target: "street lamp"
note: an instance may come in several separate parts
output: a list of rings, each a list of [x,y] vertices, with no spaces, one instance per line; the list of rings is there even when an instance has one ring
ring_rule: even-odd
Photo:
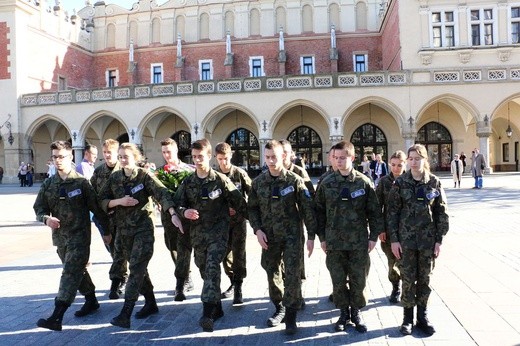
[[[513,133],[512,129],[510,125],[510,110],[509,101],[508,104],[508,126],[506,130],[506,134],[508,138],[511,138]]]

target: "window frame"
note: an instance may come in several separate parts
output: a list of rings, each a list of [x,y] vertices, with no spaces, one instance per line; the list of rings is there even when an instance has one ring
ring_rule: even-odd
[[[364,52],[353,52],[352,58],[353,64],[353,71],[357,73],[366,72],[370,71],[369,70],[368,61],[368,53]],[[358,64],[357,57],[359,56],[363,56],[363,62],[364,70],[358,70]]]
[[[117,87],[119,82],[119,70],[115,68],[108,68],[105,75],[106,77],[106,87],[109,88]],[[114,84],[112,86],[111,83],[111,78],[114,82]],[[112,76],[111,74],[113,71],[114,75]]]
[[[456,9],[451,9],[447,10],[443,9],[432,9],[429,16],[430,43],[430,47],[435,48],[449,48],[458,46],[459,44],[458,13]],[[445,44],[451,40],[448,40],[448,28],[452,29],[451,45]],[[439,21],[434,21],[434,14],[439,14]],[[447,20],[447,14],[452,14],[452,20],[450,21]],[[435,36],[436,29],[438,29],[439,33],[438,37]],[[438,46],[436,43],[436,39],[440,40],[440,44]]]
[[[150,84],[160,84],[164,83],[164,74],[163,63],[152,63],[150,66]],[[158,82],[155,81],[155,75],[156,77],[155,68],[159,67],[161,72],[160,75],[160,81]]]
[[[206,60],[199,60],[199,79],[202,80],[206,81],[207,80],[213,80],[213,63],[212,59],[208,59]],[[203,78],[205,70],[203,70],[203,65],[205,64],[209,64],[209,79],[205,78]]]
[[[250,77],[261,77],[265,76],[264,65],[264,57],[262,56],[251,56],[253,57],[249,57],[249,68],[250,74],[249,72]],[[258,60],[259,62],[260,60],[260,71],[259,75],[256,75],[254,74],[255,70],[254,62]]]
[[[510,45],[511,44],[519,44],[520,42],[520,5],[512,5],[508,13],[509,19],[509,33],[508,37]],[[513,27],[515,27],[516,25],[516,40],[513,39]],[[517,17],[513,17],[513,10],[517,10],[518,11],[518,15]]]
[[[498,36],[497,12],[496,7],[490,6],[492,7],[472,8],[468,8],[467,16],[468,18],[468,41],[472,47],[482,47],[497,46]],[[478,11],[478,18],[474,19],[472,17],[473,13]],[[486,18],[487,12],[491,13],[491,19]],[[491,43],[487,43],[487,37],[491,36]],[[478,31],[478,37],[474,35],[475,30]],[[478,39],[477,43],[473,39]],[[490,26],[491,30],[487,30]]]
[[[300,71],[301,75],[312,75],[316,74],[315,62],[315,58],[314,55],[303,55],[301,56],[300,57]],[[310,66],[311,70],[311,73],[306,73],[306,67],[309,66]],[[305,60],[308,60],[306,59],[310,59],[311,63],[310,65],[305,63]]]

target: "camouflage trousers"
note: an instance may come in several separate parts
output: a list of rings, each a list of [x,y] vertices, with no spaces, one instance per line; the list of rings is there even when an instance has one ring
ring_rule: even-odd
[[[387,258],[388,268],[388,278],[391,283],[396,284],[401,280],[400,269],[400,263],[397,259],[393,254],[391,250],[391,243],[388,236],[387,238],[388,240],[384,242],[381,242],[381,247]]]
[[[426,307],[428,302],[429,296],[431,292],[431,288],[429,287],[430,279],[434,265],[433,250],[402,249],[401,266],[402,292],[401,300],[403,308],[410,308],[416,305]]]
[[[125,260],[128,260],[129,266],[129,274],[125,290],[125,300],[129,300],[136,301],[141,293],[143,295],[154,290],[147,269],[148,264],[153,254],[154,236],[153,232],[145,231],[132,235],[125,235],[119,234],[116,238],[116,247],[120,247],[122,250],[122,254]]]
[[[115,240],[121,236],[114,227],[112,235],[112,240],[110,244],[110,251],[112,259],[112,264],[109,271],[109,276],[110,280],[119,280],[123,281],[127,278],[128,266],[128,260],[124,255],[121,243]]]
[[[195,263],[199,269],[203,281],[203,286],[201,294],[201,301],[205,303],[218,303],[221,299],[221,291],[220,287],[221,281],[221,269],[220,265],[222,262],[226,253],[227,245],[227,236],[223,239],[215,240],[208,242],[202,242],[194,245],[194,257]]]
[[[246,242],[247,232],[245,219],[241,218],[235,222],[234,220],[230,223],[229,238],[227,246],[226,255],[223,262],[224,271],[232,283],[243,281],[247,274],[246,263]]]
[[[79,235],[76,237],[74,234],[65,245],[61,245],[57,247],[57,253],[63,265],[63,269],[60,280],[59,289],[56,299],[69,305],[73,303],[78,290],[83,295],[91,294],[95,292],[95,287],[89,274],[86,268],[89,259],[90,251],[90,243],[85,240],[83,236]]]
[[[267,274],[270,300],[274,303],[283,302],[283,306],[299,310],[302,301],[301,284],[301,266],[303,254],[303,248],[301,244],[301,236],[287,236],[283,239],[269,239],[268,250],[262,250],[261,264]]]
[[[333,285],[333,300],[336,306],[341,309],[345,309],[349,307],[359,309],[366,306],[366,298],[364,292],[368,270],[370,266],[370,259],[366,248],[358,250],[327,250],[326,261],[326,265],[329,271]]]
[[[187,228],[188,223],[183,227],[185,232],[184,234],[180,233],[179,229],[172,224],[171,220],[171,216],[168,211],[164,212],[161,212],[161,218],[164,230],[164,236],[165,244],[170,253],[170,254],[175,265],[175,270],[174,274],[177,280],[184,280],[189,277],[191,259],[192,249],[191,241],[188,226]]]

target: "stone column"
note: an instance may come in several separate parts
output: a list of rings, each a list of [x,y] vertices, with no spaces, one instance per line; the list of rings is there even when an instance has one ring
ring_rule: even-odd
[[[492,133],[492,129],[491,129],[489,120],[485,114],[483,121],[477,121],[476,133],[479,138],[479,149],[480,153],[484,156],[486,163],[485,173],[492,173],[493,171],[490,165],[489,154],[490,154],[489,149],[489,138]]]

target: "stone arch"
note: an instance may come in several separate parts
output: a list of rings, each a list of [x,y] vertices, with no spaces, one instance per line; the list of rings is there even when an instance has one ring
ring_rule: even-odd
[[[240,117],[238,125],[254,133],[258,138],[259,132],[259,121],[251,110],[240,104],[229,102],[217,106],[209,112],[201,121],[201,129],[202,133],[211,137],[218,137],[217,140],[224,139],[237,127],[236,121],[224,135],[214,135],[215,130],[222,120],[235,111],[240,112]]]
[[[367,6],[366,2],[362,1],[358,1],[355,6],[356,20],[356,31],[368,30],[367,29],[367,22],[368,18],[367,14]]]
[[[136,20],[131,20],[128,25],[128,39],[127,46],[129,45],[132,40],[134,44],[138,44],[138,25]]]
[[[176,17],[176,22],[175,26],[176,30],[175,34],[177,34],[173,37],[177,37],[180,33],[182,39],[186,40],[185,31],[185,18],[183,15],[179,15],[177,16]]]
[[[229,30],[229,32],[231,36],[234,36],[234,15],[233,11],[228,11],[225,13],[224,24],[224,36],[225,36]]]
[[[286,18],[286,11],[285,7],[281,6],[277,6],[275,12],[275,32],[279,32],[280,28],[282,28],[285,33],[287,31]]]
[[[209,20],[210,18],[208,13],[204,12],[200,14],[199,21],[199,39],[202,40],[208,40],[209,38]]]
[[[260,35],[261,19],[260,11],[256,8],[252,8],[250,12],[250,36],[256,36]]]
[[[161,22],[160,18],[156,17],[154,18],[153,18],[151,26],[151,43],[160,43],[161,41]]]
[[[372,104],[386,111],[396,122],[401,129],[405,119],[404,113],[396,104],[389,100],[381,97],[368,97],[358,100],[350,105],[345,111],[342,117],[340,124],[341,128],[345,127],[347,121],[354,111],[364,105]]]
[[[311,5],[305,4],[302,8],[302,32],[313,32],[314,28],[313,21],[313,9]]]
[[[115,48],[115,41],[116,31],[116,27],[114,23],[110,23],[107,25],[106,32],[106,48]]]
[[[333,24],[335,26],[335,30],[339,31],[341,30],[340,15],[340,8],[338,4],[336,3],[331,3],[329,6],[328,10],[329,18],[329,23],[328,27],[330,28]]]
[[[181,112],[176,109],[171,107],[163,106],[164,107],[159,107],[152,110],[145,115],[143,117],[137,127],[144,132],[147,130],[151,132],[154,139],[158,129],[163,125],[169,115],[173,115],[180,119],[186,126],[189,133],[191,130],[191,125],[187,117]],[[179,127],[172,130],[178,130],[182,129],[182,124],[178,123]]]
[[[436,104],[437,102],[441,102],[456,111],[466,128],[475,123],[481,120],[478,109],[469,101],[459,96],[452,94],[441,94],[436,96],[425,102],[423,106],[417,111],[417,115],[414,120],[416,124],[419,122],[421,122],[424,117],[426,111]]]

